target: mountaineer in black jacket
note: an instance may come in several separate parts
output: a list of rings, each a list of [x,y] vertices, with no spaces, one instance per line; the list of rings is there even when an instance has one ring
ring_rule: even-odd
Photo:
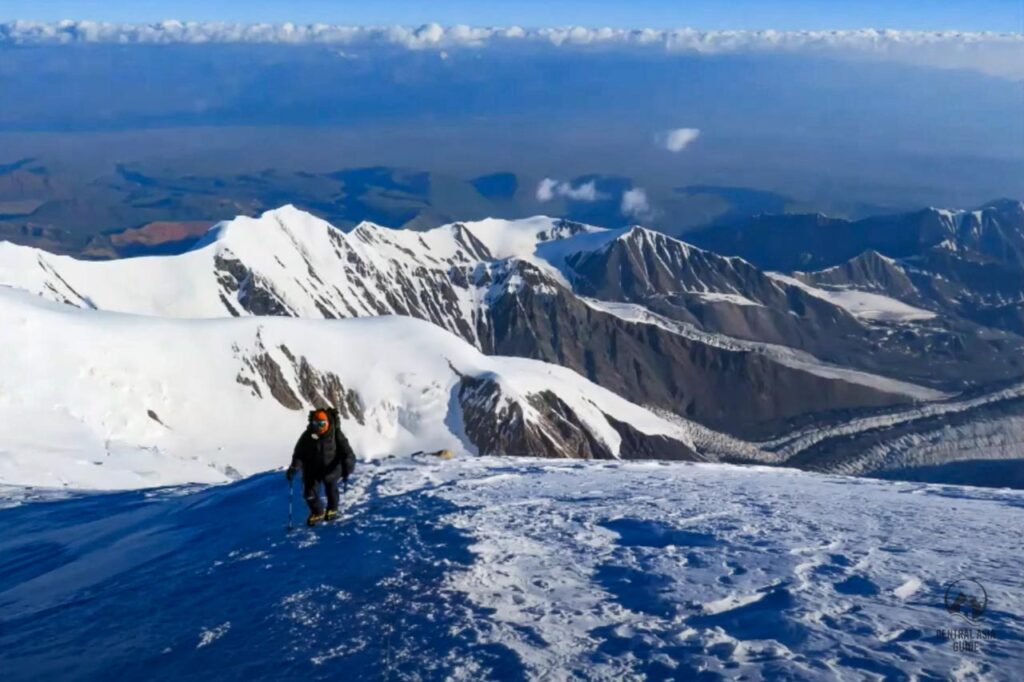
[[[330,520],[336,517],[339,503],[338,480],[347,481],[355,466],[355,455],[348,441],[339,428],[337,412],[332,408],[310,411],[308,426],[296,444],[291,463],[285,475],[291,481],[298,469],[302,469],[303,495],[310,509],[307,524],[311,526],[322,520]],[[320,498],[318,487],[323,481],[327,499],[326,514]]]

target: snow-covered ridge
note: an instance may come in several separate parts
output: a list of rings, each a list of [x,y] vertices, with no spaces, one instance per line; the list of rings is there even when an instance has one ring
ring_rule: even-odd
[[[266,318],[203,320],[164,319],[77,309],[0,286],[0,456],[0,483],[81,488],[132,488],[188,482],[220,482],[287,463],[294,442],[305,423],[305,410],[328,401],[340,406],[346,432],[362,457],[443,449],[464,453],[536,454],[539,449],[555,456],[615,456],[624,454],[622,430],[608,421],[607,414],[634,430],[631,439],[656,437],[692,452],[694,444],[683,421],[665,419],[583,379],[571,370],[527,359],[487,357],[461,339],[429,323],[405,317],[388,316],[339,321]],[[574,432],[592,439],[585,454],[565,434]],[[518,450],[521,443],[532,443],[536,449]]]
[[[791,337],[725,332],[689,315],[686,305],[742,324],[772,315],[809,334],[856,333],[863,327],[830,292],[765,274],[741,258],[726,258],[640,226],[612,231],[546,217],[454,223],[423,232],[391,229],[365,222],[347,233],[289,205],[258,216],[223,222],[186,254],[94,262],[0,242],[0,283],[60,305],[60,322],[27,335],[59,339],[74,337],[80,320],[137,320],[124,328],[166,330],[134,338],[139,348],[159,348],[233,370],[216,381],[293,419],[291,412],[325,401],[349,405],[370,454],[436,448],[515,454],[541,451],[558,456],[591,457],[638,456],[783,461],[790,455],[771,443],[765,452],[738,439],[758,437],[727,409],[740,396],[751,396],[748,379],[760,372],[772,393],[755,419],[771,424],[763,433],[778,436],[790,417],[814,418],[819,412],[949,399],[947,392],[905,381],[899,371],[836,360],[829,362],[789,344]],[[21,432],[12,431],[10,453],[57,450],[73,458],[76,476],[94,476],[102,466],[127,467],[120,486],[146,485],[149,466],[157,481],[217,480],[272,466],[269,455],[236,461],[204,445],[209,436],[170,424],[206,416],[165,417],[192,393],[174,388],[174,401],[155,400],[192,369],[180,362],[151,381],[147,364],[136,358],[131,366],[94,370],[119,381],[92,385],[73,400],[52,440],[25,441]],[[50,379],[43,358],[19,349],[10,372],[25,386],[92,377],[94,361],[85,355]],[[349,364],[382,357],[403,357],[391,370],[415,379],[391,384],[374,403],[360,387],[376,381]],[[35,402],[23,400],[18,384],[6,384],[10,424],[21,424],[30,415],[17,405],[65,405],[58,389]],[[97,396],[133,394],[136,374],[145,389],[138,401],[118,402],[103,416],[71,406]],[[323,322],[323,318],[377,318],[395,315],[418,318],[436,325],[423,343],[415,322]],[[267,430],[251,451],[291,431],[280,416],[257,419]],[[481,351],[563,362],[569,369],[545,365],[541,382],[533,360],[482,359]],[[667,366],[678,373],[662,385],[647,379],[647,369]],[[574,389],[563,389],[581,379],[573,370],[619,392],[628,402],[588,382]],[[396,337],[371,349],[354,337],[379,333]],[[101,358],[128,342],[119,337],[92,347]],[[60,474],[23,465],[38,480],[61,481]],[[467,367],[438,361],[471,352],[476,359]],[[435,339],[446,331],[462,339],[458,351]],[[322,353],[300,351],[307,328]],[[645,367],[645,382],[630,382],[635,367]],[[219,330],[208,347],[200,344],[207,330]],[[587,281],[598,288],[593,296],[580,289]],[[10,291],[0,306],[22,299]],[[0,481],[21,479],[0,469]],[[244,409],[230,418],[249,422]],[[788,395],[784,386],[808,387]],[[17,349],[24,337],[10,331]],[[420,361],[437,372],[416,370]],[[665,414],[636,406],[652,404]],[[653,435],[668,439],[654,447]]]
[[[481,306],[486,305],[487,287],[475,286],[491,262],[510,259],[526,261],[569,290],[575,275],[566,260],[576,253],[598,251],[617,241],[652,245],[684,260],[693,254],[730,264],[752,267],[741,259],[721,257],[639,226],[615,231],[541,216],[517,220],[490,219],[446,225],[423,232],[385,228],[366,221],[347,233],[290,205],[267,212],[256,218],[241,217],[218,224],[189,252],[174,256],[157,256],[105,261],[82,261],[0,241],[0,283],[81,307],[166,317],[205,318],[259,314],[334,318],[406,313],[429,320],[475,342]],[[756,306],[733,287],[720,288],[696,281],[691,292],[713,301]]]
[[[786,287],[810,290],[805,284],[770,279],[742,258],[724,257],[639,226],[613,231],[541,216],[519,220],[492,219],[447,225],[423,232],[391,229],[365,222],[347,233],[290,205],[251,218],[241,217],[217,225],[187,254],[99,262],[78,260],[0,242],[0,282],[52,300],[87,308],[165,317],[196,318],[267,315],[313,318],[342,318],[397,314],[426,319],[483,349],[491,335],[489,310],[496,298],[520,292],[525,285],[516,262],[526,262],[543,275],[530,283],[533,293],[555,295],[560,285],[570,297],[575,283],[588,280],[581,268],[593,266],[592,277],[614,278],[603,258],[612,247],[621,248],[645,291],[651,294],[686,294],[711,304],[743,307],[786,303]],[[788,362],[798,354],[772,352],[772,358],[805,372],[816,365],[819,377],[898,389],[899,393],[934,399],[939,394],[879,378],[863,383],[863,373],[838,372],[804,353],[798,362]],[[718,347],[751,346],[717,334],[690,334],[677,325],[668,331]]]
[[[284,315],[296,317],[335,318],[401,314],[427,319],[475,343],[479,318],[488,296],[488,267],[498,259],[525,258],[560,280],[557,269],[532,254],[541,239],[556,239],[570,231],[560,220],[542,217],[518,221],[485,220],[476,223],[447,225],[425,232],[395,230],[365,223],[347,233],[289,205],[254,218],[242,217],[216,225],[191,251],[180,255],[147,257],[98,262],[84,261],[0,242],[0,283],[80,307],[165,317],[204,318],[255,315]],[[577,230],[597,230],[580,225]]]
[[[482,295],[465,286],[451,286],[450,275],[457,270],[467,280],[480,265],[502,259],[524,259],[569,289],[576,274],[567,262],[573,255],[602,252],[618,242],[649,250],[668,272],[680,272],[694,256],[741,279],[755,267],[738,257],[724,257],[639,226],[614,231],[540,216],[518,220],[491,219],[446,225],[423,232],[391,229],[364,222],[348,233],[289,205],[253,218],[241,217],[216,225],[194,249],[179,256],[158,256],[95,262],[54,255],[41,250],[0,242],[0,283],[83,307],[151,315],[196,318],[268,313],[307,317],[348,317],[388,313],[411,314],[422,305],[425,317],[472,340],[459,326],[458,317],[472,325]],[[739,305],[757,305],[731,283],[713,285],[701,280],[696,267],[685,292]],[[777,276],[776,280],[786,286],[795,286],[867,318],[877,310],[859,310],[860,302],[821,292],[798,281]],[[423,301],[436,295],[438,286],[452,289],[431,306]],[[260,289],[267,300],[252,306],[245,298]],[[917,310],[895,301],[904,317]]]

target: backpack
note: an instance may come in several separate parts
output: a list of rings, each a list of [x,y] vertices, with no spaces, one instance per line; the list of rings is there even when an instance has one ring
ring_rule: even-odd
[[[356,464],[356,456],[347,439],[340,428],[340,417],[336,408],[332,407],[326,407],[322,408],[316,408],[309,412],[309,419],[312,420],[316,412],[322,411],[327,413],[329,422],[332,426],[334,433],[337,447],[343,458],[342,463],[342,476],[346,478],[353,472]]]

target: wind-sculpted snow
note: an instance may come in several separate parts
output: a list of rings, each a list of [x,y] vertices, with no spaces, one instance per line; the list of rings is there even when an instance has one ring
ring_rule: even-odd
[[[787,470],[696,464],[565,462],[471,458],[450,460],[414,457],[379,460],[361,467],[343,499],[343,521],[313,530],[285,531],[288,489],[280,473],[262,475],[230,486],[142,491],[43,501],[0,510],[0,667],[11,682],[45,679],[396,679],[449,680],[794,679],[1015,679],[1024,655],[1024,594],[1016,566],[1019,530],[1024,523],[1024,494],[816,475]],[[964,576],[983,586],[988,602],[974,623],[946,609],[946,587]],[[973,651],[958,651],[970,635]]]

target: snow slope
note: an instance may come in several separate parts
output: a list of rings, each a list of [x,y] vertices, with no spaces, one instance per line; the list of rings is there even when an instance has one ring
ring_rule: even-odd
[[[793,277],[777,273],[768,273],[771,277],[784,284],[799,287],[810,294],[847,310],[852,314],[862,319],[873,320],[905,322],[929,320],[935,318],[936,314],[930,311],[915,307],[885,295],[851,289],[824,289],[811,286]]]
[[[279,472],[224,486],[91,495],[0,510],[0,664],[7,682],[44,679],[210,679],[691,680],[1015,680],[1024,660],[1024,592],[1017,566],[1024,493],[822,476],[787,470],[700,464],[570,462],[484,458],[402,458],[378,460],[360,469],[344,499],[344,520],[330,527],[286,533],[287,487]],[[965,575],[980,581],[988,595],[987,609],[975,624],[945,609],[946,584]],[[948,631],[991,632],[969,652],[956,651]]]
[[[282,318],[187,320],[126,315],[78,309],[0,286],[0,483],[77,488],[133,488],[185,482],[219,482],[286,464],[309,409],[331,390],[337,394],[347,434],[361,457],[444,449],[475,453],[479,429],[514,419],[507,410],[514,406],[556,453],[565,438],[534,398],[540,394],[556,395],[594,438],[614,454],[620,451],[621,436],[604,415],[611,415],[641,432],[693,446],[685,421],[669,421],[624,400],[564,368],[530,360],[485,356],[461,339],[425,321],[394,316],[335,321]],[[479,406],[463,392],[469,382],[496,388]],[[468,434],[462,417],[468,404],[485,414],[484,424],[475,423],[476,433]]]
[[[240,217],[217,224],[195,248],[181,255],[144,257],[106,261],[82,261],[0,241],[0,283],[81,307],[148,315],[199,318],[249,314],[243,291],[225,285],[225,274],[232,274],[231,265],[239,263],[245,275],[270,289],[285,313],[300,317],[349,317],[405,312],[395,302],[395,292],[409,288],[413,300],[430,295],[435,276],[457,266],[471,271],[479,263],[518,256],[557,271],[532,254],[540,240],[560,238],[568,233],[555,218],[539,217],[518,221],[489,220],[448,225],[424,232],[391,229],[365,222],[346,234],[322,220],[288,205],[254,218]],[[471,319],[475,293],[468,289],[456,304],[462,317]],[[590,232],[599,229],[580,225],[578,229]]]

